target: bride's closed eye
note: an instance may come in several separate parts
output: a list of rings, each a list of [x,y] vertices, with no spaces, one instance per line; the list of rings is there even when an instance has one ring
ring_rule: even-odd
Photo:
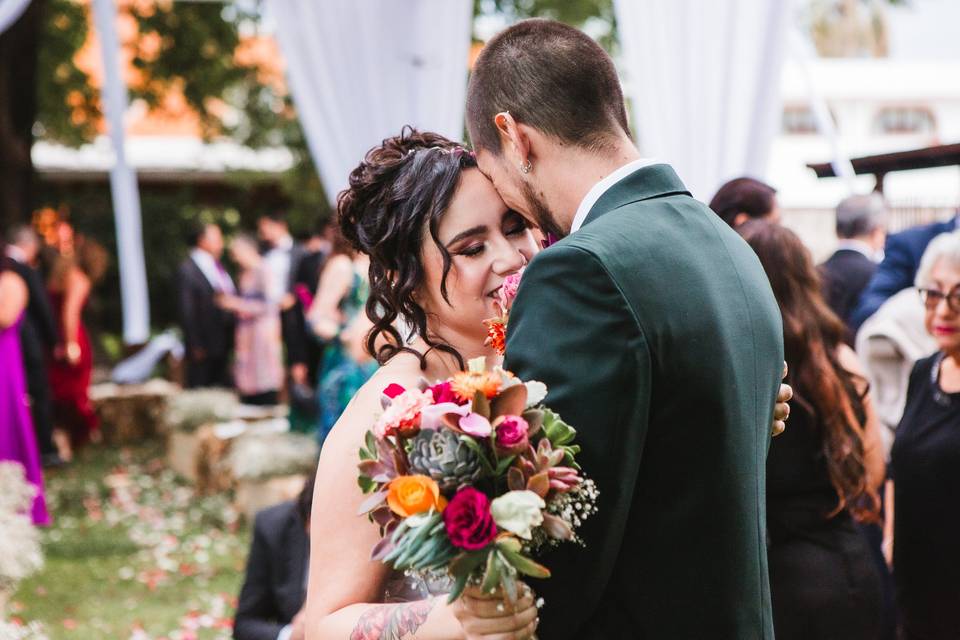
[[[529,223],[522,215],[517,212],[509,209],[504,215],[503,222],[504,234],[508,236],[514,236],[522,234],[529,228]]]

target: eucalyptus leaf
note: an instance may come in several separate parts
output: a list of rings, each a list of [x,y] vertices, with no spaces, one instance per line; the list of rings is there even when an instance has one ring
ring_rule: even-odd
[[[511,455],[507,457],[502,459],[498,463],[494,474],[498,477],[504,474],[516,458],[516,455]]]
[[[487,561],[486,568],[481,586],[481,590],[485,593],[493,593],[500,582],[501,575],[503,571],[501,564],[501,555],[494,550],[487,555]]]
[[[447,604],[451,604],[460,597],[465,589],[469,576],[469,572],[455,577],[454,583],[447,600]]]
[[[504,549],[500,549],[500,553],[518,572],[531,577],[543,579],[551,577],[550,571],[545,567],[519,553]]]

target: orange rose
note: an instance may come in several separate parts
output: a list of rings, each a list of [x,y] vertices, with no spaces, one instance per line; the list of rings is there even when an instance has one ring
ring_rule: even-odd
[[[393,512],[402,517],[407,517],[428,511],[432,508],[441,513],[446,505],[446,500],[440,494],[438,485],[434,480],[424,475],[409,475],[397,477],[390,482],[387,497],[388,505]]]

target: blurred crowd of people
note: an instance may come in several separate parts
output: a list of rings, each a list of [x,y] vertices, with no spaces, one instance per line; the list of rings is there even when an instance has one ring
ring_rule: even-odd
[[[108,262],[107,252],[97,242],[76,233],[67,222],[59,222],[51,237],[44,242],[29,225],[13,227],[0,240],[0,405],[0,459],[23,463],[28,478],[38,489],[32,513],[35,524],[45,525],[50,523],[43,492],[42,468],[59,466],[71,460],[74,448],[98,437],[98,422],[88,394],[93,364],[92,346],[82,317],[92,286],[104,275]]]
[[[193,227],[187,239],[190,250],[177,272],[178,308],[185,345],[185,384],[191,388],[214,386],[235,388],[245,404],[274,405],[286,400],[291,405],[290,418],[293,430],[316,433],[321,442],[355,392],[375,370],[376,364],[362,346],[370,323],[363,312],[367,297],[367,264],[365,256],[356,255],[328,223],[319,225],[305,243],[295,241],[281,212],[259,217],[255,236],[245,232],[234,235],[226,247],[222,231],[215,223]],[[225,249],[236,269],[232,277],[222,262]]]
[[[737,230],[758,255],[781,309],[789,381],[795,393],[788,430],[772,441],[767,460],[768,557],[775,632],[778,639],[944,639],[960,637],[960,557],[956,542],[960,533],[960,515],[949,506],[960,488],[960,468],[954,465],[960,446],[960,216],[887,235],[890,214],[881,194],[855,195],[840,202],[836,211],[837,250],[818,267],[797,235],[781,225],[774,188],[752,178],[739,178],[723,186],[709,205],[722,220]]]

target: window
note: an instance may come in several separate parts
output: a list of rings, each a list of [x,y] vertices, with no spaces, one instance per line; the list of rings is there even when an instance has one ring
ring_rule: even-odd
[[[936,122],[933,113],[926,107],[899,107],[883,107],[876,115],[873,128],[875,132],[887,134],[916,134],[933,133],[936,128]]]
[[[803,106],[788,106],[784,108],[782,120],[782,131],[786,134],[811,134],[817,132],[817,123],[813,112],[809,107]]]

